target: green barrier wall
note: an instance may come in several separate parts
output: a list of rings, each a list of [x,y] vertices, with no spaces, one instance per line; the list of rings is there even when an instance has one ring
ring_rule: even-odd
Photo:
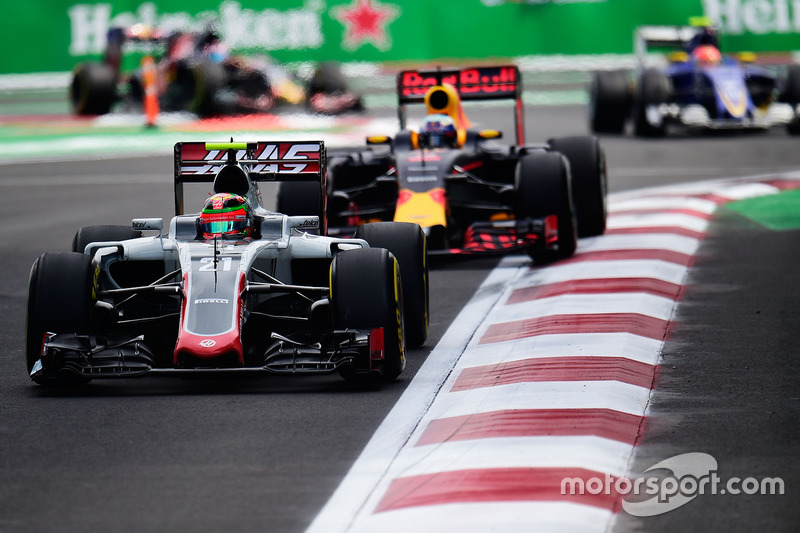
[[[438,59],[505,57],[542,54],[567,54],[628,53],[632,52],[633,28],[645,24],[685,24],[690,16],[704,14],[713,17],[722,29],[723,48],[732,51],[783,51],[800,49],[800,0],[570,0],[401,0],[160,0],[154,3],[135,0],[29,0],[4,4],[5,25],[0,40],[4,53],[0,65],[0,73],[68,71],[79,61],[100,56],[108,27],[139,22],[164,28],[201,28],[214,20],[227,42],[238,52],[267,52],[279,61],[333,60],[342,61],[423,62]]]

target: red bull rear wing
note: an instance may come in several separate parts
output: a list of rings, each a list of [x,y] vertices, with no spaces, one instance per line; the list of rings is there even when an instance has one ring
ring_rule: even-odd
[[[445,84],[453,86],[462,101],[472,101],[510,99],[515,100],[515,124],[517,144],[524,145],[524,129],[521,76],[518,67],[513,64],[503,66],[489,66],[450,70],[437,70],[429,71],[409,70],[401,71],[397,77],[398,113],[401,128],[406,129],[406,104],[424,104],[427,91],[432,87]]]

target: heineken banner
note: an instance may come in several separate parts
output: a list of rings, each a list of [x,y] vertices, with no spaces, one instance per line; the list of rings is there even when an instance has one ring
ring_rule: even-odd
[[[627,54],[632,52],[634,27],[654,24],[685,25],[690,16],[707,15],[718,25],[726,51],[787,51],[800,49],[800,0],[672,0],[666,1],[618,0],[182,0],[28,0],[4,4],[5,25],[0,41],[6,51],[0,65],[0,73],[69,71],[77,62],[101,56],[109,28],[142,24],[165,33],[178,30],[202,30],[214,26],[232,50],[245,53],[267,53],[276,60],[289,62],[330,60],[341,61],[418,62],[454,59],[502,58],[543,54]]]

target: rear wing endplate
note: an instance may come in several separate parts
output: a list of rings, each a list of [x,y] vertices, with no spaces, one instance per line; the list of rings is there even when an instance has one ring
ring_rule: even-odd
[[[318,181],[320,186],[320,213],[323,213],[326,190],[326,155],[324,141],[275,142],[260,141],[256,142],[177,142],[174,148],[174,171],[175,207],[177,216],[184,213],[183,183],[212,183],[220,168],[226,164],[237,163],[248,172],[251,182],[280,181]]]
[[[515,100],[515,126],[518,144],[524,144],[524,125],[522,99],[522,86],[521,77],[518,67],[514,65],[504,65],[456,69],[424,71],[414,70],[405,70],[400,72],[397,77],[398,113],[401,129],[406,129],[406,105],[424,103],[425,94],[430,87],[437,85],[448,84],[454,87],[462,101],[472,101],[510,99]]]

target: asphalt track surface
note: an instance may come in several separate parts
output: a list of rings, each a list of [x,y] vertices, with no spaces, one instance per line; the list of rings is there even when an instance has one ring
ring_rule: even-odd
[[[442,263],[431,272],[431,336],[424,347],[409,354],[407,370],[398,382],[379,388],[354,388],[336,377],[239,379],[188,379],[148,378],[94,382],[86,389],[54,390],[33,386],[26,375],[22,350],[27,278],[31,263],[42,251],[67,250],[75,230],[84,224],[127,223],[135,216],[169,216],[172,202],[170,157],[0,165],[3,282],[0,302],[0,532],[55,531],[243,531],[301,532],[308,526],[447,328],[497,261],[488,258]],[[792,493],[800,486],[798,459],[798,372],[796,362],[798,232],[769,232],[735,214],[719,214],[690,274],[690,283],[668,342],[645,438],[636,461],[643,467],[679,453],[702,451],[716,456],[724,475],[785,477],[786,496],[711,496],[661,517],[641,519],[619,516],[619,531],[794,530],[800,518]],[[707,179],[777,173],[800,169],[798,141],[778,131],[752,135],[687,136],[658,140],[604,138],[611,191]],[[585,109],[581,105],[527,109],[528,140],[586,132]],[[512,131],[510,118],[492,111],[473,114],[473,120]]]

